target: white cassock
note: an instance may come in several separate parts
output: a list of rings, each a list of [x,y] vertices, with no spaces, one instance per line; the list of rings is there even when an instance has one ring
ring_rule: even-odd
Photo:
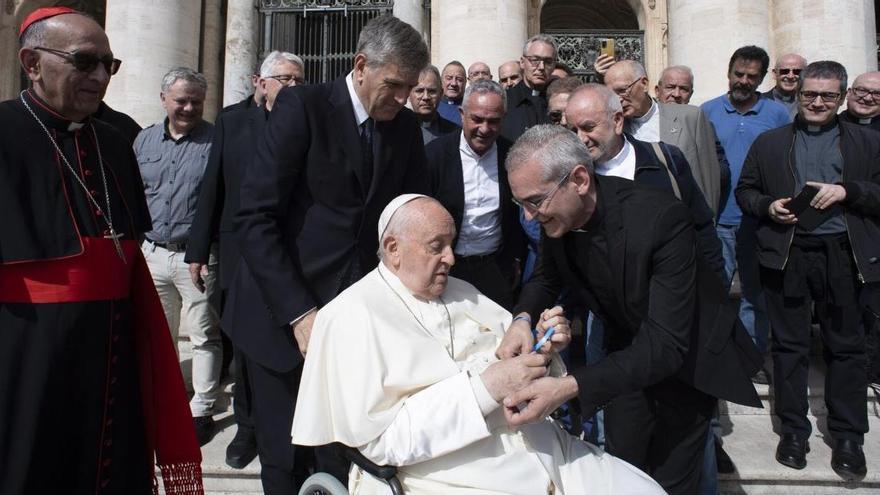
[[[421,494],[652,494],[665,492],[651,478],[627,463],[567,434],[551,419],[518,428],[508,428],[501,407],[490,396],[478,375],[496,359],[495,353],[512,315],[465,282],[451,277],[440,301],[423,301],[411,295],[399,279],[381,264],[319,311],[315,321],[302,376],[292,430],[293,443],[300,445],[321,445],[337,442],[356,448],[376,464],[398,466],[398,476],[406,493]],[[390,494],[387,484],[352,466],[348,486],[352,494]]]

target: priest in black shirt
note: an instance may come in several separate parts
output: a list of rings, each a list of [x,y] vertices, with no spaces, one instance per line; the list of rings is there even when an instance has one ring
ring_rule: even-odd
[[[606,422],[606,450],[647,472],[671,494],[697,493],[708,426],[716,398],[761,407],[749,378],[762,361],[736,315],[719,278],[696,250],[695,231],[688,208],[665,190],[639,185],[625,179],[595,176],[588,151],[573,133],[559,126],[538,125],[527,131],[509,152],[506,165],[513,196],[522,204],[527,218],[541,221],[543,234],[534,276],[524,287],[514,314],[518,314],[498,352],[502,358],[529,351],[533,340],[528,325],[538,320],[541,309],[552,305],[563,286],[572,289],[605,324],[608,355],[599,362],[573,370],[567,378],[543,378],[505,399],[509,424],[516,425],[536,421],[570,398],[578,397],[585,417],[604,406]]]
[[[853,81],[852,85],[846,92],[847,109],[839,114],[839,120],[846,122],[855,123],[872,129],[880,131],[880,71],[872,71],[860,75]]]
[[[33,86],[17,98],[0,103],[0,211],[4,212],[0,241],[0,494],[82,493],[121,494],[153,494],[156,461],[163,473],[165,493],[201,493],[200,461],[183,382],[156,293],[137,243],[151,223],[135,158],[129,142],[112,126],[92,118],[120,61],[114,59],[106,35],[95,21],[68,7],[37,9],[22,23],[20,61]]]

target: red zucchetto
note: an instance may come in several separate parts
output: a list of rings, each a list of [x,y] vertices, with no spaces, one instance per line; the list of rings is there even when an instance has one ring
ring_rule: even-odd
[[[25,31],[25,30],[33,24],[42,20],[63,14],[67,14],[74,13],[78,14],[82,12],[66,7],[47,7],[35,10],[24,19],[21,25],[19,33],[20,38]]]

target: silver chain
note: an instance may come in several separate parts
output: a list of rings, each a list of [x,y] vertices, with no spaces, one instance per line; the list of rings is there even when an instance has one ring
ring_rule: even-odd
[[[97,211],[109,228],[111,238],[121,259],[125,261],[124,255],[120,245],[113,225],[109,191],[100,145],[96,131],[91,123],[89,125],[95,140],[98,157],[98,161],[104,192],[106,208],[106,213],[89,191],[88,187],[73,167],[46,126],[29,105],[24,97],[25,91],[20,92],[20,100],[45,133],[59,156],[85,193],[89,201],[93,204]]]

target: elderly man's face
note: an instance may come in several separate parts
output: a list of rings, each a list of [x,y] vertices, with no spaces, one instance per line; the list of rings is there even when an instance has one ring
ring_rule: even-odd
[[[397,64],[392,63],[376,66],[368,66],[366,58],[363,54],[358,54],[355,59],[354,81],[356,93],[370,117],[379,122],[392,120],[406,103],[412,88],[416,86],[418,81],[418,73],[411,73],[401,70]]]
[[[166,112],[171,130],[184,134],[188,133],[201,121],[204,107],[205,91],[196,84],[179,78],[170,86],[166,92],[160,94],[162,105]]]
[[[799,95],[799,106],[798,110],[802,117],[808,124],[821,126],[831,122],[836,116],[843,100],[843,95],[840,91],[841,80],[835,79],[829,79],[807,78],[803,82]]]
[[[652,101],[647,91],[648,87],[648,82],[647,78],[643,76],[639,77],[634,75],[630,70],[623,68],[622,63],[611,67],[606,73],[604,77],[604,81],[605,85],[614,91],[620,99],[623,110],[624,117],[629,119],[639,117],[645,114],[651,107]]]
[[[264,94],[267,107],[270,111],[281,89],[298,85],[304,84],[304,72],[301,66],[285,59],[283,59],[273,66],[272,74],[264,78],[260,78],[260,85]]]
[[[492,80],[492,76],[491,71],[488,65],[482,62],[476,62],[469,67],[468,72],[468,81],[471,83],[481,80]]]
[[[655,88],[658,100],[663,103],[672,104],[688,104],[693,94],[693,80],[687,72],[678,70],[670,70],[665,72],[663,76]]]
[[[595,163],[603,163],[612,158],[622,144],[624,119],[622,113],[615,112],[612,117],[608,115],[607,107],[601,96],[591,92],[582,92],[571,98],[566,107],[566,118],[568,126],[586,146],[591,157]]]
[[[756,90],[763,80],[762,67],[761,61],[757,60],[736,59],[728,75],[730,98],[733,102],[744,103],[756,97]]]
[[[566,125],[567,121],[565,117],[565,110],[570,97],[570,93],[557,93],[548,99],[548,116],[551,122],[558,125]]]
[[[521,69],[518,63],[513,61],[503,64],[499,69],[499,83],[506,89],[514,86],[521,81],[522,77]]]
[[[37,94],[53,109],[67,118],[79,122],[97,111],[106,91],[111,75],[102,63],[98,63],[90,70],[78,70],[70,61],[70,55],[26,49],[22,49],[20,57]],[[112,59],[112,53],[107,36],[97,23],[84,16],[75,14],[66,14],[47,20],[47,34],[43,48],[74,54],[82,54],[104,59]]]
[[[440,96],[441,87],[440,82],[435,73],[431,71],[425,71],[420,76],[417,85],[413,89],[410,95],[410,104],[414,112],[421,117],[428,120],[432,119],[436,111]]]
[[[455,262],[453,247],[455,236],[454,222],[448,212],[437,202],[416,199],[417,203],[404,206],[419,209],[417,216],[418,221],[408,222],[409,230],[399,235],[395,252],[391,253],[390,259],[397,276],[412,294],[426,300],[438,299],[444,292],[448,282],[449,271]]]
[[[450,65],[443,69],[442,78],[443,92],[447,99],[458,101],[463,95],[466,82],[466,78],[464,69],[456,65]]]
[[[500,134],[502,121],[505,114],[502,97],[494,93],[473,93],[469,96],[466,107],[461,107],[462,119],[462,131],[468,144],[474,152],[482,156],[495,142]]]
[[[555,66],[556,60],[556,54],[551,44],[537,41],[529,45],[525,55],[521,57],[520,64],[523,75],[530,88],[539,90],[543,89],[550,81],[550,75]]]
[[[787,55],[778,61],[773,71],[777,87],[785,93],[790,94],[796,90],[800,78],[800,74],[804,68],[804,61],[799,57],[792,55]]]
[[[880,113],[880,72],[872,72],[858,76],[847,92],[847,106],[850,113],[860,118],[872,118]]]

